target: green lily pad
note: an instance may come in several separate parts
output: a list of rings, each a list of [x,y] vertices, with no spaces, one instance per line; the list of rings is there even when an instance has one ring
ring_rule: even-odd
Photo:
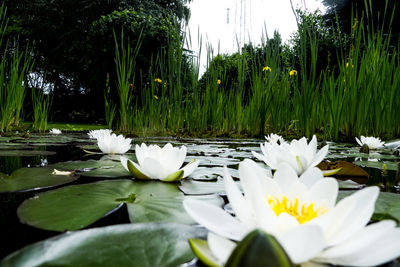
[[[87,184],[73,185],[47,192],[42,193],[33,198],[24,201],[17,210],[18,215],[21,221],[27,224],[43,229],[56,231],[75,230],[80,229],[89,225],[118,208],[122,203],[126,203],[128,209],[129,217],[132,222],[161,222],[194,223],[193,219],[186,213],[183,207],[182,202],[185,197],[178,189],[175,184],[169,184],[158,182],[143,182],[127,180],[108,180]],[[210,200],[214,201],[219,198],[215,196],[209,196]]]
[[[375,207],[374,213],[372,219],[373,220],[393,219],[400,223],[400,194],[391,193],[387,192],[380,192],[379,196],[376,202]],[[340,191],[338,197],[338,201],[343,198],[357,191]]]
[[[215,180],[219,177],[222,177],[224,168],[222,167],[199,167],[188,177],[194,180],[201,181],[206,181]],[[229,173],[234,177],[239,177],[239,175],[238,170],[232,168],[228,168]]]
[[[143,267],[164,266],[178,266],[193,259],[194,255],[191,251],[187,240],[190,238],[200,238],[205,236],[205,231],[199,228],[176,224],[161,224],[149,223],[147,224],[124,224],[73,232],[69,232],[34,244],[26,247],[7,256],[1,263],[2,266],[18,266],[22,267],[43,266],[139,266]]]
[[[13,172],[10,176],[0,173],[0,192],[12,192],[19,191],[36,190],[51,187],[68,183],[75,180],[80,176],[74,175],[52,175],[53,168],[46,167],[34,168],[21,168]]]
[[[44,155],[55,155],[56,153],[57,152],[49,151],[31,150],[0,150],[0,155],[3,156],[19,156],[28,157]]]
[[[386,164],[387,170],[397,171],[397,162],[390,162],[372,161],[357,161],[353,162],[353,163],[360,166],[365,167],[375,168],[382,169],[383,164]]]

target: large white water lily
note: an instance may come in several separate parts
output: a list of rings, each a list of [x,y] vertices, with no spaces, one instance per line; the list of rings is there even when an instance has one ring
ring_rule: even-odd
[[[125,169],[129,171],[135,178],[145,180],[155,179],[167,182],[179,181],[189,175],[199,166],[199,160],[194,160],[187,164],[185,167],[181,168],[186,156],[187,150],[185,146],[179,147],[173,147],[169,142],[162,148],[157,145],[150,145],[148,146],[142,142],[141,146],[137,145],[136,144],[135,151],[138,164],[124,157],[121,157],[121,163]]]
[[[323,178],[321,171],[317,168],[310,168],[299,179],[294,170],[286,163],[280,165],[272,178],[268,177],[266,173],[251,160],[245,160],[239,164],[239,174],[244,196],[225,168],[224,179],[225,187],[228,198],[236,217],[232,216],[223,210],[198,200],[184,200],[184,208],[198,223],[207,228],[211,232],[208,237],[208,244],[219,265],[223,265],[228,258],[238,241],[251,231],[257,228],[273,235],[278,241],[295,264],[323,263],[351,266],[371,266],[378,265],[396,258],[400,255],[400,230],[394,221],[387,220],[367,225],[374,211],[374,206],[380,190],[376,187],[368,187],[349,196],[336,203],[338,191],[338,182],[332,178]]]
[[[122,135],[111,134],[111,132],[105,131],[100,133],[98,133],[94,135],[97,140],[97,144],[99,148],[103,153],[110,154],[123,154],[127,152],[131,147],[131,141],[133,141],[129,138],[126,138]]]
[[[257,152],[252,151],[253,155],[258,159],[265,162],[269,166],[273,169],[276,169],[281,163],[285,162],[289,164],[296,172],[299,175],[303,173],[308,169],[314,167],[322,161],[325,157],[328,152],[329,146],[327,145],[318,151],[317,148],[317,139],[315,135],[314,135],[311,141],[307,144],[307,139],[304,137],[298,140],[295,139],[288,143],[285,142],[280,144],[275,143],[265,142],[265,144],[260,144],[261,150],[263,154],[255,153]]]
[[[374,149],[381,148],[384,146],[385,142],[381,141],[380,138],[374,137],[369,137],[361,136],[359,140],[356,136],[355,138],[357,142],[360,146],[366,145],[370,148],[368,149]]]
[[[266,136],[265,137],[267,142],[271,144],[279,144],[277,145],[281,144],[286,143],[286,142],[283,137],[277,134],[272,133]]]

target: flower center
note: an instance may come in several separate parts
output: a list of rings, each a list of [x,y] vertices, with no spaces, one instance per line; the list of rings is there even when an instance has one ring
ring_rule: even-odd
[[[278,217],[282,213],[287,213],[296,218],[299,223],[302,224],[311,220],[321,215],[322,215],[328,211],[325,207],[314,207],[314,203],[304,204],[299,205],[297,197],[294,202],[290,200],[285,196],[280,199],[274,196],[267,196],[268,203]]]

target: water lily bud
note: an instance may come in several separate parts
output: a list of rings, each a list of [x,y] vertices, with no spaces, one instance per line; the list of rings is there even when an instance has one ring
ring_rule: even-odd
[[[360,153],[367,153],[368,154],[370,150],[368,145],[367,144],[363,144],[361,148],[360,149]]]

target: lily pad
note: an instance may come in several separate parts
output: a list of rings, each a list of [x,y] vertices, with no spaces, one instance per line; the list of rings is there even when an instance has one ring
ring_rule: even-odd
[[[375,207],[374,213],[372,219],[374,220],[393,219],[400,223],[400,194],[391,193],[387,192],[380,192],[379,196],[376,202]],[[338,197],[338,201],[343,198],[357,191],[340,191]]]
[[[49,151],[31,150],[0,150],[0,155],[3,156],[19,156],[28,157],[44,155],[55,155],[56,153],[57,152]]]
[[[383,164],[386,164],[387,170],[397,171],[398,167],[398,163],[394,162],[390,162],[372,161],[356,161],[353,163],[359,166],[382,169]]]
[[[21,168],[15,171],[9,176],[4,174],[0,173],[0,192],[12,192],[19,191],[36,190],[51,187],[68,183],[75,180],[80,176],[74,175],[52,175],[53,168],[46,167],[34,168]]]
[[[19,217],[22,222],[43,229],[56,231],[75,230],[80,229],[89,225],[118,208],[122,203],[126,203],[128,207],[129,217],[132,222],[160,222],[195,223],[192,219],[185,211],[183,207],[182,202],[185,197],[178,189],[175,184],[169,184],[158,182],[142,182],[127,180],[108,180],[93,183],[68,186],[55,190],[39,194],[35,197],[27,200],[23,202],[17,211]],[[209,196],[210,199],[215,200],[218,196]]]
[[[18,266],[22,267],[45,266],[139,266],[143,267],[164,266],[178,266],[193,259],[194,255],[191,251],[187,240],[191,238],[204,238],[206,231],[199,228],[176,224],[161,224],[149,223],[147,224],[131,224],[117,225],[80,231],[66,233],[37,243],[24,248],[7,256],[1,263],[2,266]]]
[[[194,180],[201,181],[205,181],[216,180],[218,177],[222,177],[224,168],[222,167],[198,167],[189,177],[193,179]],[[232,168],[228,168],[230,174],[234,177],[239,177],[238,170]]]

